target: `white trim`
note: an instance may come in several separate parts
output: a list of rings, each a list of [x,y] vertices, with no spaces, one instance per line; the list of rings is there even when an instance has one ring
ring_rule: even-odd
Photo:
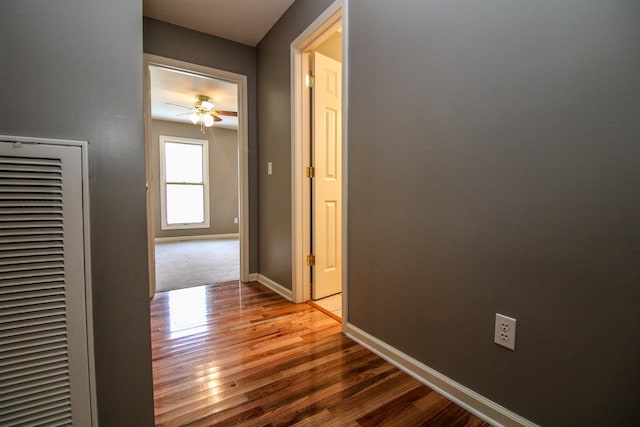
[[[308,72],[307,50],[313,49],[330,36],[329,30],[334,27],[344,26],[343,14],[344,0],[336,0],[310,25],[290,44],[291,103],[291,124],[292,146],[291,150],[292,214],[292,288],[293,302],[300,303],[310,299],[310,269],[306,267],[305,260],[310,248],[310,205],[309,182],[304,173],[305,167],[309,166],[310,152],[310,122],[304,119],[310,116],[309,95],[308,91],[303,90],[304,77]],[[343,114],[346,114],[345,80],[346,76],[343,70]],[[346,173],[345,160],[343,155],[343,177]],[[343,224],[346,220],[346,209],[343,209]],[[346,270],[345,257],[343,249],[343,269]],[[343,117],[343,139],[345,136],[345,122]],[[346,239],[346,229],[344,229],[343,239]]]
[[[0,141],[19,142],[37,144],[79,147],[81,151],[82,199],[83,221],[84,276],[85,308],[85,320],[87,339],[88,375],[90,395],[88,397],[91,415],[92,426],[98,426],[97,393],[95,374],[94,331],[93,318],[93,306],[91,260],[90,221],[89,163],[88,150],[89,143],[85,141],[40,138],[17,136],[0,135]]]
[[[259,274],[257,273],[251,273],[247,275],[246,282],[253,282],[258,281],[258,278]]]
[[[287,300],[292,301],[293,296],[292,291],[288,289],[274,281],[261,274],[257,274],[257,282],[263,285],[277,293],[287,299]]]
[[[386,343],[351,324],[343,322],[346,326],[344,334],[387,361],[431,388],[463,408],[495,426],[513,426],[536,427],[537,425],[446,376]]]
[[[164,135],[159,135],[160,182],[161,218],[161,230],[175,230],[205,228],[210,228],[210,205],[209,168],[209,154],[208,147],[210,142],[206,139],[198,139],[179,137]],[[193,223],[181,223],[169,224],[167,220],[167,184],[177,184],[173,182],[168,183],[166,179],[166,143],[175,143],[189,145],[198,145],[202,147],[202,182],[189,182],[189,184],[202,185],[203,197],[203,222]]]
[[[186,236],[162,237],[156,238],[154,239],[155,243],[177,242],[182,241],[205,240],[228,239],[234,238],[239,239],[239,233],[231,233],[227,234],[222,234]]]
[[[342,326],[343,334],[346,330],[348,318],[348,218],[348,116],[349,54],[349,15],[350,7],[349,0],[344,0],[342,11],[342,95],[343,105],[342,112],[343,114],[342,127],[342,205],[343,209],[342,218],[342,309]]]
[[[148,66],[153,65],[169,69],[177,70],[208,77],[225,80],[237,84],[238,96],[238,146],[239,154],[238,158],[239,164],[239,223],[240,245],[240,278],[243,282],[248,281],[249,273],[249,256],[250,252],[249,227],[249,165],[248,154],[249,150],[248,141],[248,95],[247,76],[235,73],[173,59],[144,53],[145,74],[148,74]],[[149,217],[152,212],[148,212]]]
[[[82,152],[86,150],[88,146],[88,142],[86,141],[72,140],[56,139],[33,137],[22,136],[0,135],[0,142],[19,142],[37,144],[70,146],[81,147]]]
[[[88,148],[88,142],[81,141],[77,143],[81,146],[82,168],[82,178],[83,186],[82,191],[84,224],[83,225],[85,260],[84,264],[85,268],[85,287],[87,338],[87,351],[89,359],[89,372],[90,392],[93,397],[89,396],[91,409],[92,425],[98,426],[98,414],[96,398],[97,394],[97,390],[95,376],[95,365],[94,342],[92,278],[91,266],[90,213],[90,182]]]
[[[147,241],[149,288],[149,298],[152,299],[156,291],[156,268],[154,242],[155,229],[154,206],[152,198],[152,186],[155,179],[152,172],[152,135],[150,73],[146,58],[143,62],[144,90],[144,133],[145,155],[146,204],[147,220]]]

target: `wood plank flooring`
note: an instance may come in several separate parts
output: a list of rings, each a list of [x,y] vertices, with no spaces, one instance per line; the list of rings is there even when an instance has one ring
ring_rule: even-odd
[[[339,322],[307,304],[292,304],[258,283],[229,282],[156,294],[151,303],[152,346],[156,425],[165,426],[357,426],[490,426],[343,335]]]

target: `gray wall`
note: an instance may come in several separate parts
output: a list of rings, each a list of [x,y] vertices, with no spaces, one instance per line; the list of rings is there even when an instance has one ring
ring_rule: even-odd
[[[258,163],[257,140],[256,89],[256,50],[252,47],[145,17],[143,22],[144,36],[144,52],[245,75],[247,76],[248,92],[248,140],[249,150],[248,154],[249,164],[249,238],[250,244],[249,269],[251,273],[258,272],[258,192],[257,173]]]
[[[496,0],[414,1],[351,0],[349,26],[349,220],[349,321],[461,383],[537,423],[547,426],[626,426],[638,424],[640,381],[640,117],[640,1],[557,0],[534,3]],[[515,353],[492,344],[494,315],[497,311],[518,318],[517,347]],[[386,107],[382,117],[372,117],[372,106]]]
[[[237,131],[223,128],[207,128],[205,134],[201,133],[200,126],[159,120],[152,120],[151,165],[153,179],[151,187],[151,195],[154,208],[155,238],[239,233],[239,225],[233,222],[238,216],[238,146]],[[206,228],[175,230],[161,230],[160,174],[159,143],[159,135],[208,140],[209,159],[210,227]]]
[[[33,0],[20,2],[4,1],[0,2],[0,94],[0,133],[52,138],[89,140],[92,287],[99,422],[101,426],[150,426],[154,424],[151,367],[146,233],[142,75],[142,55],[141,2],[126,1],[66,0],[54,2]]]
[[[258,127],[259,149],[259,163],[258,167],[259,179],[259,261],[260,273],[290,290],[292,286],[291,249],[291,113],[290,86],[290,44],[334,1],[330,0],[297,0],[266,35],[257,46],[258,102],[258,114],[260,118]],[[267,176],[267,162],[273,163],[273,175]]]

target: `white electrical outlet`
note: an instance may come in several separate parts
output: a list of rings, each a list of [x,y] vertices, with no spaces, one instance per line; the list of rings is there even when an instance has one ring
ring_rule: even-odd
[[[237,217],[234,218],[234,223],[237,224],[239,222]]]
[[[516,319],[500,314],[496,313],[494,341],[497,344],[512,350],[515,350],[516,329]]]

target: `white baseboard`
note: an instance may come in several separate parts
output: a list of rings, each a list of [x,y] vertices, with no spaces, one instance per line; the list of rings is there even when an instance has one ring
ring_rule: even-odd
[[[495,426],[507,426],[536,427],[537,425],[514,413],[433,369],[373,336],[351,324],[347,323],[345,329],[346,335],[384,359],[465,409]]]
[[[257,281],[275,292],[279,294],[291,302],[293,300],[293,296],[292,291],[288,289],[274,281],[260,274],[257,274]]]
[[[235,238],[239,238],[239,233],[233,233],[229,234],[222,234],[208,235],[186,236],[166,237],[154,238],[155,243],[161,243],[183,241],[202,240],[225,239]]]
[[[247,276],[247,282],[251,282],[258,281],[258,273],[249,273]]]

